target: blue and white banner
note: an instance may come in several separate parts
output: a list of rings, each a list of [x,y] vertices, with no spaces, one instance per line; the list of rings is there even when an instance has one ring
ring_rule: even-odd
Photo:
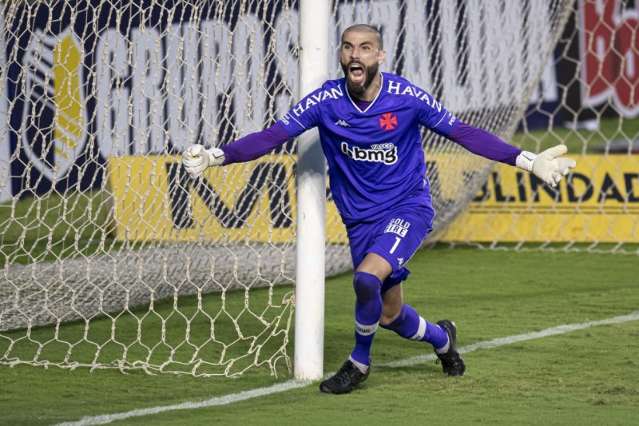
[[[6,89],[0,96],[0,183],[0,200],[57,190],[103,188],[106,158],[121,156],[178,153],[192,143],[225,144],[240,135],[264,128],[285,112],[298,97],[298,1],[230,2],[149,1],[56,0],[47,3],[17,2],[4,17],[2,84]],[[550,13],[546,1],[510,2],[464,2],[409,0],[376,0],[355,2],[338,0],[334,3],[330,43],[337,48],[340,31],[353,23],[364,22],[380,27],[388,60],[383,68],[399,73],[428,89],[456,113],[510,109],[526,94],[527,83],[543,65],[541,56],[524,52],[539,52],[550,39]],[[332,51],[328,61],[335,77],[340,75],[336,49]]]

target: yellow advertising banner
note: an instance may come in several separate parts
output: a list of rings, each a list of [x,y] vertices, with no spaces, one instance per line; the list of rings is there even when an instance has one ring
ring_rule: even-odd
[[[268,155],[252,162],[208,169],[201,180],[192,180],[181,166],[179,156],[114,157],[109,160],[109,178],[115,201],[116,233],[118,240],[196,241],[249,241],[281,243],[294,241],[296,219],[295,156]],[[467,209],[439,238],[446,241],[568,241],[639,242],[639,157],[625,156],[586,155],[578,157],[576,170],[563,181],[556,190],[546,186],[530,174],[510,166],[498,164]],[[468,170],[467,157],[463,155],[442,154],[428,157],[432,188],[444,199],[454,199],[465,191],[464,175],[479,170]],[[329,199],[327,203],[326,226],[327,243],[346,243],[346,233],[334,203]]]
[[[116,157],[109,159],[108,166],[109,179],[115,202],[116,238],[122,240],[193,241],[197,240],[220,241],[250,241],[280,243],[295,241],[296,195],[294,169],[296,156],[268,155],[249,163],[229,165],[224,167],[213,167],[206,170],[201,180],[192,180],[181,166],[179,156],[142,156]],[[334,204],[330,200],[327,204],[326,229],[327,241],[331,243],[346,243],[345,230]]]
[[[561,182],[556,191],[546,186],[530,174],[506,165],[498,164],[465,212],[456,219],[440,237],[446,241],[513,242],[524,241],[539,242],[543,241],[608,242],[639,242],[639,156],[617,155],[584,155],[576,157],[577,167],[574,172]]]

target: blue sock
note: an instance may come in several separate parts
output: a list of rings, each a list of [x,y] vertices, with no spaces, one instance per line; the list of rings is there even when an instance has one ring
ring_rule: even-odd
[[[408,339],[424,341],[430,343],[436,350],[445,347],[448,342],[448,336],[445,330],[436,324],[428,322],[417,313],[414,308],[407,304],[403,304],[399,316],[391,323],[381,327],[394,331],[401,336]]]
[[[354,277],[353,284],[356,295],[355,314],[355,345],[350,358],[357,363],[367,366],[370,365],[370,352],[374,336],[377,329],[382,310],[381,286],[382,284],[381,280],[374,275],[364,272],[355,272]]]

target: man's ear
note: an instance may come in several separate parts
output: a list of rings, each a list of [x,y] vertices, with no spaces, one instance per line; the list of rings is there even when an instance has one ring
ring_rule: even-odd
[[[378,61],[380,64],[385,62],[386,54],[387,53],[383,50],[380,50],[378,54]]]

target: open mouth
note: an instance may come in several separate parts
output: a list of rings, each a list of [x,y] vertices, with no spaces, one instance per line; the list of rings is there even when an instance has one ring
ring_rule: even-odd
[[[365,71],[364,66],[358,63],[351,63],[348,67],[348,71],[351,82],[360,84],[364,82],[365,76]]]

